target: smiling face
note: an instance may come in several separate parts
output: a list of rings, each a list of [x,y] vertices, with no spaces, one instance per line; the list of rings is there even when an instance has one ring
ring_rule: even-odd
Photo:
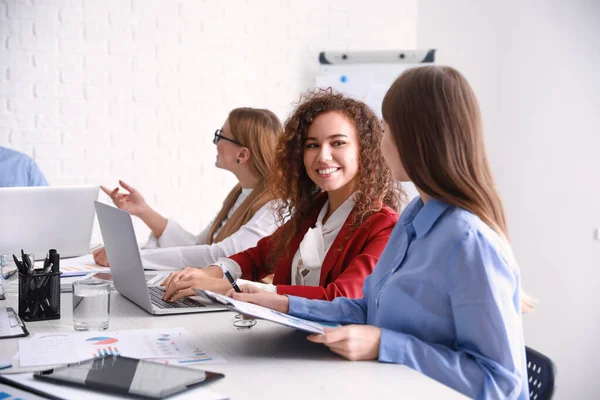
[[[341,111],[329,111],[316,117],[309,127],[304,147],[304,165],[308,175],[315,184],[330,195],[335,194],[347,197],[355,191],[355,180],[359,167],[359,144],[357,131],[353,123]]]

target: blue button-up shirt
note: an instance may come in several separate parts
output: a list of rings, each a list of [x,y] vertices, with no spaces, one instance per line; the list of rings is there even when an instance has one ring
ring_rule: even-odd
[[[469,212],[434,199],[430,200],[424,205],[419,197],[409,204],[395,227],[374,271],[364,282],[364,299],[337,298],[331,302],[306,299],[290,296],[290,314],[308,319],[347,324],[367,324],[382,328],[378,361],[404,364],[470,397],[484,399],[529,399],[520,300],[520,275],[508,243],[476,216]]]
[[[22,153],[12,150],[0,146],[0,187],[42,186],[47,186],[48,184],[44,176],[33,159]]]

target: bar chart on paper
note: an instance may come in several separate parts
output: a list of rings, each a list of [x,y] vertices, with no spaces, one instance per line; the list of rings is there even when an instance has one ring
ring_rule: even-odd
[[[70,363],[98,357],[117,355],[142,359],[151,359],[155,361],[176,364],[187,364],[201,362],[225,362],[224,358],[213,352],[203,350],[194,342],[194,338],[183,328],[171,328],[167,329],[156,329],[104,332],[87,332],[37,333],[29,339],[19,341],[19,358],[20,366],[37,366]]]
[[[109,346],[105,348],[97,348],[95,352],[91,356],[95,358],[97,357],[109,356],[119,356],[121,355],[118,349],[119,348]]]
[[[90,351],[92,351],[91,357],[99,357],[111,355],[121,355],[119,349],[115,344],[118,343],[118,339],[113,337],[101,336],[97,336],[86,339],[86,343],[87,343],[95,347],[95,349]]]
[[[61,266],[60,270],[62,273],[62,277],[82,276],[87,274],[91,272],[110,272],[110,268],[89,264],[85,264],[81,265],[71,265]]]

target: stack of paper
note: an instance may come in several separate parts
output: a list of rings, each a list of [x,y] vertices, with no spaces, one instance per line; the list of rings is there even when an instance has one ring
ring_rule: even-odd
[[[119,355],[141,359],[149,359],[165,363],[184,364],[215,362],[225,362],[224,358],[214,352],[206,351],[196,344],[187,330],[183,328],[134,330],[109,332],[71,332],[39,333],[34,335],[29,339],[19,341],[19,363],[21,367],[30,367],[72,363],[106,355]]]

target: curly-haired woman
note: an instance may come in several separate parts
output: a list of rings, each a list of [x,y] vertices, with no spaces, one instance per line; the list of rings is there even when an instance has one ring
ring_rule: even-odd
[[[227,293],[236,299],[256,303],[298,317],[324,322],[341,323],[346,326],[325,330],[325,334],[308,336],[308,340],[324,344],[337,354],[352,360],[376,360],[408,366],[472,398],[525,400],[529,398],[522,315],[535,304],[521,291],[519,268],[508,240],[507,224],[502,204],[485,151],[483,123],[476,96],[466,79],[452,67],[428,66],[408,70],[399,77],[385,95],[382,107],[385,131],[382,150],[397,181],[412,181],[420,194],[405,209],[376,268],[364,282],[364,297],[359,299],[338,298],[329,302],[257,291],[250,285],[242,286],[243,293]]]
[[[380,148],[382,128],[373,112],[362,102],[325,90],[317,90],[302,98],[293,115],[287,120],[277,154],[278,171],[269,184],[269,188],[276,198],[283,199],[277,212],[281,220],[293,213],[293,217],[273,234],[260,240],[257,246],[218,261],[204,269],[189,268],[172,274],[164,281],[165,299],[172,300],[195,294],[192,288],[206,289],[225,294],[232,285],[222,277],[225,269],[235,278],[255,282],[274,272],[273,285],[258,284],[264,289],[282,294],[291,294],[308,298],[331,300],[339,296],[361,298],[363,281],[372,271],[380,256],[398,217],[399,192],[386,165]]]

